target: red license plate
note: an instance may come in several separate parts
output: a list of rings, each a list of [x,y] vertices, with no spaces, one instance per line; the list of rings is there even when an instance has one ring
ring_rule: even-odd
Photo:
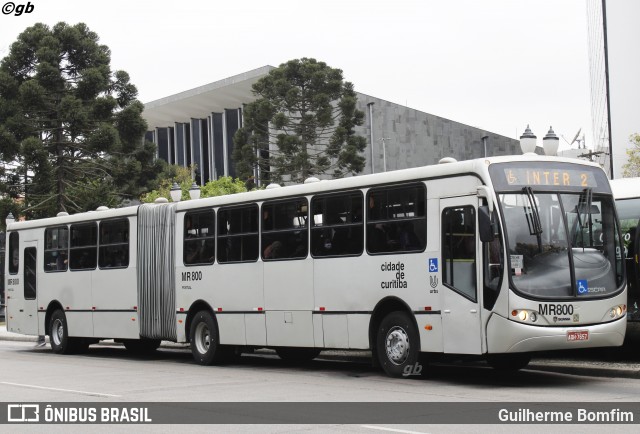
[[[567,340],[568,342],[579,341],[585,341],[589,340],[589,334],[588,330],[585,330],[581,331],[568,331],[567,334]]]

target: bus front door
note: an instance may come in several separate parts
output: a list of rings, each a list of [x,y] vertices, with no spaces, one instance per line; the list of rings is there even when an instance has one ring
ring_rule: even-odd
[[[476,195],[462,197],[442,199],[440,203],[441,216],[442,274],[443,291],[442,298],[443,347],[445,353],[458,354],[482,354],[481,314],[480,293],[478,290],[479,273],[481,257],[478,245],[477,226],[477,215],[478,199]]]

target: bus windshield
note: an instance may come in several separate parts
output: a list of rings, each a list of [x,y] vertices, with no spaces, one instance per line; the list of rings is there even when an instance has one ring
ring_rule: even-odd
[[[515,290],[533,298],[586,298],[607,296],[617,292],[623,284],[621,248],[611,195],[594,194],[589,187],[582,191],[564,192],[535,192],[529,187],[523,187],[522,192],[499,193],[499,201],[502,208],[510,262],[511,280]]]

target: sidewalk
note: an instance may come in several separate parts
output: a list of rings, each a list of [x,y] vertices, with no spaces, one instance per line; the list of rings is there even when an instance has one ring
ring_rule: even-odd
[[[547,353],[541,357],[533,359],[525,370],[531,370],[588,376],[628,378],[640,378],[640,351],[636,349],[632,358],[624,357],[626,353],[624,348],[617,348],[613,349],[596,349],[573,353],[569,352]],[[36,342],[38,336],[30,336],[8,332],[5,323],[0,323],[0,340],[11,341]],[[322,352],[319,359],[340,360],[351,359],[355,357],[361,359],[361,351],[356,354],[346,351],[327,350]],[[163,341],[162,348],[183,348],[188,350],[187,344],[178,344],[171,342]]]

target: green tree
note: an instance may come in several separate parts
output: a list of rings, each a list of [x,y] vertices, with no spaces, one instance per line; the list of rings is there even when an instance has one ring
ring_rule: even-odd
[[[294,59],[279,66],[253,85],[253,92],[258,98],[244,107],[244,125],[234,136],[234,159],[238,173],[242,179],[250,178],[259,167],[260,180],[281,182],[285,176],[292,182],[300,182],[310,176],[327,174],[336,177],[362,172],[366,160],[361,154],[366,146],[366,139],[355,134],[354,128],[364,122],[364,113],[356,108],[357,98],[352,84],[343,80],[342,71],[310,58]]]
[[[231,177],[221,177],[217,180],[207,182],[201,189],[201,197],[212,197],[245,192],[247,191],[247,189],[244,182],[239,179],[234,179]]]
[[[173,183],[175,182],[180,186],[182,193],[182,200],[188,200],[189,196],[188,192],[193,182],[191,175],[191,167],[187,168],[175,165],[171,165],[168,169],[163,178],[159,183],[158,187],[144,194],[140,198],[140,200],[145,203],[152,203],[158,198],[163,197],[170,201],[171,201],[170,193]]]
[[[630,136],[629,140],[633,147],[626,150],[628,157],[628,162],[623,165],[623,177],[640,177],[640,134],[636,133]]]
[[[156,172],[162,169],[161,163],[153,163],[152,143],[142,144],[142,138],[147,127],[141,115],[144,107],[136,98],[138,92],[125,71],[111,71],[109,47],[100,44],[98,36],[84,24],[69,25],[62,21],[51,28],[40,23],[26,29],[11,46],[8,55],[0,62],[0,140],[3,144],[2,161],[14,164],[13,170],[5,170],[4,176],[20,182],[28,216],[36,217],[49,216],[59,211],[84,211],[98,203],[115,204],[124,196],[139,195],[140,183],[145,187],[154,176],[142,172],[142,167]]]
[[[171,170],[168,172],[168,176],[161,181],[158,189],[149,192],[141,197],[142,202],[151,203],[162,196],[171,202],[170,192],[174,182],[178,184],[181,190],[181,200],[186,200],[190,199],[189,190],[192,187],[193,181],[191,177],[192,168],[186,168],[178,166],[170,166]],[[231,177],[222,177],[217,180],[207,182],[201,189],[201,198],[218,196],[239,193],[248,191],[244,183],[239,179],[234,179]]]

